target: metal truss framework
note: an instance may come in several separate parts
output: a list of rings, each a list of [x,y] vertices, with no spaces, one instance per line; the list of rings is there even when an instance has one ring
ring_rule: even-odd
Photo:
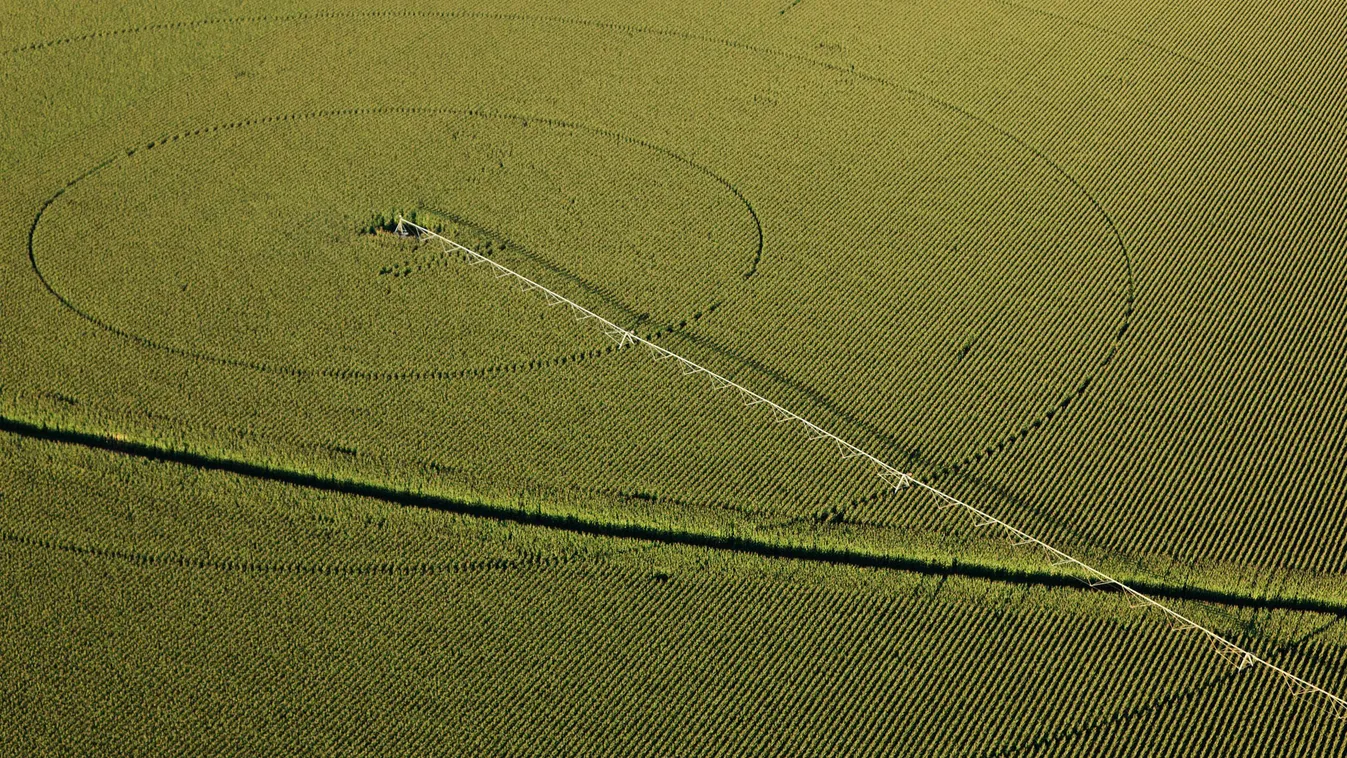
[[[976,527],[997,530],[1014,545],[1042,552],[1051,565],[1083,574],[1077,577],[1091,588],[1110,588],[1125,595],[1132,607],[1154,610],[1175,630],[1195,632],[1205,638],[1216,653],[1240,670],[1260,666],[1281,678],[1294,696],[1315,696],[1337,718],[1347,720],[1347,701],[1242,647],[1202,624],[1095,568],[979,508],[940,491],[831,432],[738,383],[669,350],[601,316],[570,299],[473,250],[399,215],[396,232],[404,237],[414,234],[422,241],[432,240],[442,245],[444,253],[460,252],[471,266],[486,265],[497,279],[507,279],[523,293],[538,292],[548,307],[565,306],[576,321],[591,321],[619,348],[645,348],[656,362],[671,361],[685,375],[703,375],[715,390],[733,390],[747,407],[764,407],[776,423],[795,423],[802,427],[808,439],[834,446],[842,459],[861,459],[894,492],[912,487],[925,491],[939,499],[938,509],[958,508],[970,515]]]

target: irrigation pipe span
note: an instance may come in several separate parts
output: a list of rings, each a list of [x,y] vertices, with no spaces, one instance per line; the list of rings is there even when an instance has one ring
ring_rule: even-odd
[[[748,407],[765,407],[777,423],[799,423],[809,439],[835,445],[843,459],[857,458],[869,463],[875,474],[896,491],[912,487],[927,491],[940,501],[939,508],[960,507],[973,518],[976,527],[998,527],[1014,545],[1041,550],[1053,566],[1074,568],[1084,573],[1086,585],[1096,588],[1112,587],[1127,596],[1132,606],[1157,610],[1176,630],[1197,632],[1206,638],[1217,653],[1241,670],[1253,666],[1260,666],[1282,678],[1294,696],[1319,696],[1338,719],[1347,719],[1347,701],[1238,645],[1204,625],[985,511],[937,489],[750,389],[645,338],[597,314],[572,300],[461,244],[398,215],[396,233],[407,237],[414,232],[420,240],[435,240],[441,244],[445,253],[457,252],[466,257],[469,265],[486,265],[497,278],[511,280],[524,293],[539,292],[549,307],[566,306],[576,321],[593,321],[620,349],[626,347],[646,348],[655,361],[672,361],[680,367],[684,375],[705,375],[717,390],[734,390]]]

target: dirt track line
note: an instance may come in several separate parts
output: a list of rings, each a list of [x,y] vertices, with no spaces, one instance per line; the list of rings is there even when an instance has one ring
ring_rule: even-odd
[[[938,576],[962,576],[1031,586],[1064,587],[1110,592],[1112,588],[1090,588],[1075,577],[1061,573],[964,562],[955,559],[945,562],[900,555],[873,553],[838,547],[811,546],[776,542],[764,537],[691,531],[645,524],[605,522],[581,515],[548,513],[483,502],[472,502],[376,484],[287,469],[214,454],[158,446],[111,435],[55,427],[0,415],[0,431],[28,437],[207,470],[222,471],[242,476],[328,492],[364,497],[396,505],[563,530],[579,534],[713,549],[763,557],[872,568],[892,569]],[[1306,598],[1258,597],[1199,587],[1177,587],[1160,583],[1131,580],[1129,586],[1156,597],[1216,603],[1236,607],[1321,612],[1347,617],[1347,601]]]
[[[30,268],[46,291],[67,311],[106,332],[151,350],[211,364],[297,378],[318,377],[341,380],[392,381],[449,381],[501,373],[513,373],[577,360],[601,358],[613,352],[608,348],[526,363],[500,364],[453,370],[418,369],[403,371],[368,371],[351,368],[307,368],[205,352],[171,345],[127,330],[79,306],[52,284],[39,262],[34,240],[45,214],[69,191],[112,164],[196,137],[266,125],[326,120],[335,118],[416,116],[425,118],[455,116],[522,123],[539,123],[558,128],[574,129],[643,148],[693,169],[724,188],[740,203],[753,228],[753,258],[743,278],[746,282],[756,274],[763,257],[764,237],[759,214],[737,185],[710,168],[669,149],[622,132],[538,115],[509,113],[468,108],[370,106],[254,116],[170,134],[126,148],[85,171],[55,190],[40,206],[29,225],[27,251]],[[682,316],[651,331],[651,338],[673,333],[721,307],[723,300],[700,307],[695,314]]]

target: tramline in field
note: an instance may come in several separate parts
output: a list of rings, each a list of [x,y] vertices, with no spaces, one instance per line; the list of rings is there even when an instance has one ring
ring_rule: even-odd
[[[781,405],[726,377],[646,339],[545,286],[459,243],[399,215],[395,231],[402,236],[414,234],[421,240],[434,240],[441,244],[445,253],[461,253],[472,266],[487,264],[496,278],[512,280],[523,293],[539,292],[549,307],[565,306],[577,321],[595,321],[604,335],[614,342],[617,348],[644,347],[655,361],[674,361],[682,370],[682,375],[705,375],[716,390],[733,389],[748,407],[766,407],[776,423],[797,423],[804,427],[808,439],[830,443],[836,447],[842,459],[860,458],[869,464],[876,475],[895,491],[915,487],[925,490],[942,501],[940,508],[958,507],[968,513],[976,527],[996,527],[1015,545],[1040,550],[1054,567],[1073,567],[1086,576],[1079,578],[1091,588],[1113,588],[1127,596],[1133,606],[1153,609],[1161,613],[1175,631],[1196,631],[1207,639],[1216,653],[1240,670],[1253,666],[1260,666],[1281,678],[1295,697],[1307,695],[1319,697],[1336,718],[1347,720],[1347,700],[1271,662],[1149,596],[985,511],[935,488]]]

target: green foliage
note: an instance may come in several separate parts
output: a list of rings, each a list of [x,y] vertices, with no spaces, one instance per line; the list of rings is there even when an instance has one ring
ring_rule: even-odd
[[[453,754],[543,752],[696,755],[711,751],[750,752],[765,742],[791,754],[999,755],[1046,746],[1069,753],[1155,754],[1176,740],[1202,734],[1200,753],[1239,751],[1253,741],[1276,754],[1334,754],[1347,733],[1267,677],[1228,668],[1195,637],[1180,635],[1108,594],[759,557],[740,553],[573,535],[556,530],[420,511],[0,434],[0,486],[6,494],[0,529],[0,569],[10,601],[0,613],[0,681],[25,683],[0,706],[6,743],[24,755],[149,751],[178,753],[293,752],[320,740],[334,752],[397,752],[422,745]],[[1193,607],[1184,612],[1204,614],[1271,659],[1323,677],[1341,671],[1345,627],[1324,614]]]
[[[715,543],[607,558],[636,541],[455,516],[233,476],[7,437],[0,440],[0,578],[9,597],[0,636],[7,723],[35,726],[25,752],[108,752],[120,741],[156,752],[227,752],[221,745],[171,741],[227,724],[264,754],[289,739],[267,714],[342,712],[346,725],[413,724],[440,746],[449,724],[474,724],[448,752],[688,752],[810,753],[1015,754],[1199,753],[1334,754],[1342,734],[1129,612],[1109,596],[1023,586],[1062,578],[1038,556],[988,538],[920,492],[889,493],[867,470],[700,382],[624,349],[436,245],[390,234],[403,214],[768,397],[889,461],[1111,572],[1172,595],[1281,607],[1341,608],[1347,601],[1341,361],[1344,148],[1342,42],[1314,4],[1011,3],[570,5],[557,13],[506,8],[250,5],[178,0],[171,3],[9,5],[0,51],[0,417],[173,455],[232,461],[275,473],[490,509],[522,518]],[[1310,637],[1311,614],[1238,610],[1212,622],[1332,683],[1342,678],[1340,628]],[[743,554],[845,555],[1014,579],[1010,584],[835,567],[807,568]],[[128,720],[96,751],[97,730],[122,709],[171,714],[161,722]],[[443,684],[453,719],[410,698],[428,677]],[[162,689],[167,669],[199,673],[199,689]],[[285,682],[340,681],[299,691],[257,672],[286,660]],[[603,719],[616,720],[610,741],[590,749]],[[207,617],[223,630],[190,649]],[[126,653],[136,673],[98,667]]]

